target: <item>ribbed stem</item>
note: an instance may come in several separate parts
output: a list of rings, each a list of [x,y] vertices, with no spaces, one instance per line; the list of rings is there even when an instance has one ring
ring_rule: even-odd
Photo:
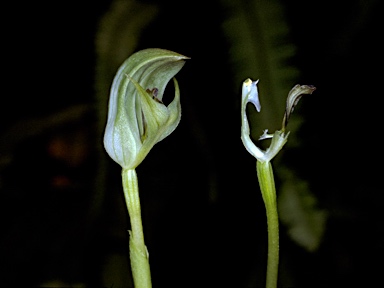
[[[141,216],[141,211],[137,175],[135,169],[122,169],[122,179],[125,199],[130,219],[131,227],[129,245],[131,266],[134,284],[135,288],[152,288],[149,262],[147,249],[144,242],[144,237]]]
[[[276,288],[277,286],[278,273],[279,255],[279,226],[277,209],[276,198],[276,192],[274,179],[272,167],[269,161],[262,162],[257,160],[257,173],[260,187],[262,195],[265,205],[266,209],[268,232],[268,258],[267,267],[266,288]]]

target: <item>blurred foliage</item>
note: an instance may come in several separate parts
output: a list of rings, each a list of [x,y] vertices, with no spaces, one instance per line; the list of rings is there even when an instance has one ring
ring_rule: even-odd
[[[318,201],[310,190],[308,182],[303,180],[299,181],[292,171],[288,170],[284,171],[283,169],[279,169],[282,179],[278,201],[278,209],[281,222],[288,227],[287,231],[290,237],[297,243],[309,251],[314,252],[319,248],[325,232],[327,215],[327,211],[318,208]]]
[[[290,63],[295,52],[295,47],[290,38],[289,27],[285,19],[283,7],[278,0],[269,1],[265,0],[238,1],[222,0],[222,4],[227,12],[222,26],[229,43],[234,87],[239,87],[246,78],[259,79],[259,90],[262,112],[257,116],[250,111],[255,120],[252,126],[253,138],[258,139],[263,130],[269,128],[271,133],[280,128],[285,109],[285,100],[289,92],[299,75],[298,69]]]

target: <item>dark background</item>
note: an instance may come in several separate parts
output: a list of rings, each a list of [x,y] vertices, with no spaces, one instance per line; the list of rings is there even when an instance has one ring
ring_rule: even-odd
[[[99,128],[98,109],[95,93],[95,70],[97,60],[95,38],[100,18],[108,8],[111,1],[74,1],[39,3],[25,1],[3,6],[2,43],[2,89],[0,121],[1,148],[0,209],[1,220],[0,257],[0,286],[82,285],[89,287],[130,287],[126,231],[129,227],[121,189],[120,167],[105,157],[102,148],[102,133]],[[177,77],[181,88],[183,114],[181,123],[172,135],[157,145],[137,169],[142,203],[144,228],[150,259],[154,287],[263,287],[266,261],[266,230],[264,206],[258,189],[254,159],[246,152],[240,140],[240,84],[233,88],[227,40],[220,27],[227,12],[215,1],[170,1],[141,1],[159,6],[158,14],[141,33],[136,50],[152,47],[166,48],[191,57]],[[300,151],[286,151],[287,165],[308,182],[321,207],[329,212],[325,236],[317,252],[309,253],[289,239],[282,225],[280,279],[281,287],[373,287],[382,282],[383,235],[381,211],[383,207],[381,122],[382,4],[378,1],[286,1],[282,2],[297,52],[291,63],[301,71],[299,83],[318,87],[313,96],[305,97],[295,111],[306,120],[298,132],[302,141]],[[96,189],[102,164],[106,189]],[[61,122],[55,115],[64,115]],[[258,75],[243,75],[254,78]]]

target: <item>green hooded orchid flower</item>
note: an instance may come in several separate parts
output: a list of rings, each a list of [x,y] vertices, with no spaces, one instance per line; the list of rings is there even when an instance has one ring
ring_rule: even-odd
[[[178,73],[185,63],[187,57],[168,50],[151,48],[139,51],[129,57],[120,67],[114,79],[110,93],[108,117],[104,138],[104,146],[110,157],[124,169],[134,169],[142,162],[154,145],[173,132],[179,123],[181,115],[180,93],[177,81],[173,78],[175,89],[175,96],[172,102],[167,106],[163,104],[162,99],[165,88],[169,81]]]
[[[162,140],[175,130],[180,121],[181,116],[180,93],[177,81],[173,78],[183,66],[187,57],[174,52],[162,49],[145,49],[131,55],[120,67],[114,79],[110,93],[108,117],[104,137],[104,147],[111,158],[122,167],[122,181],[125,200],[130,218],[131,228],[129,235],[129,244],[132,275],[135,288],[152,288],[149,260],[149,255],[144,240],[138,182],[136,168],[144,159],[155,144]],[[167,107],[162,101],[165,88],[172,77],[175,88],[175,97]]]

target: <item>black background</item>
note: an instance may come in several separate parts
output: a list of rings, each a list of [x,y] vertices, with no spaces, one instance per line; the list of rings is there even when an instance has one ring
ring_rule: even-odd
[[[95,36],[99,19],[109,7],[110,1],[56,1],[47,3],[21,2],[2,5],[2,82],[0,127],[3,155],[12,151],[13,159],[1,172],[1,283],[7,286],[15,284],[36,285],[58,279],[64,283],[84,283],[90,287],[106,285],[113,288],[114,283],[103,283],[101,276],[107,254],[114,253],[128,256],[126,240],[128,225],[120,184],[120,167],[108,160],[108,187],[102,207],[90,220],[88,214],[97,175],[97,153],[102,141],[96,127],[96,113],[89,113],[78,123],[63,127],[51,127],[32,137],[20,137],[26,133],[20,125],[20,135],[15,135],[14,125],[36,119],[43,119],[73,105],[95,103]],[[173,134],[157,145],[138,169],[146,243],[149,249],[154,287],[263,287],[265,263],[266,231],[263,203],[257,187],[255,161],[246,151],[240,141],[240,82],[237,95],[232,92],[229,48],[220,26],[225,13],[215,1],[169,1],[143,1],[158,4],[160,8],[158,16],[142,33],[137,50],[152,47],[166,48],[191,57],[177,77],[181,88],[183,111],[182,121]],[[289,240],[281,227],[281,287],[373,287],[382,281],[380,262],[383,257],[383,235],[381,210],[383,206],[381,120],[382,4],[378,1],[283,1],[297,53],[293,61],[301,72],[299,84],[312,84],[318,88],[312,97],[306,97],[295,111],[306,119],[299,132],[302,143],[301,151],[287,151],[286,158],[290,167],[308,181],[320,204],[330,214],[323,242],[317,252],[309,253]],[[83,135],[81,164],[53,156],[49,151],[54,139],[62,139],[69,147],[74,135]],[[213,170],[218,197],[213,200],[208,192]],[[12,138],[5,138],[13,130]]]

